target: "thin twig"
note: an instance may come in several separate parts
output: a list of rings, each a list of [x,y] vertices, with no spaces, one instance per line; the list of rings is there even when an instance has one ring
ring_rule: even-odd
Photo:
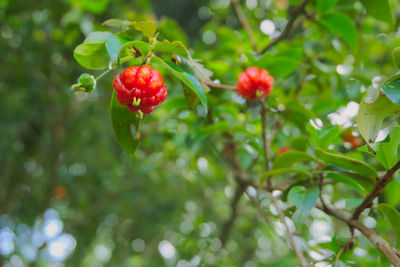
[[[245,15],[244,14],[239,2],[239,0],[231,0],[231,2],[235,10],[237,16],[245,31],[254,50],[257,54],[259,52],[253,33],[248,21]]]
[[[271,196],[273,204],[277,212],[281,222],[284,226],[289,240],[290,245],[293,251],[294,251],[300,262],[302,267],[307,267],[311,266],[303,254],[300,248],[298,248],[294,240],[294,238],[288,226],[284,215],[278,204],[278,202],[274,195],[273,195],[271,191]],[[261,106],[260,113],[262,128],[262,134],[263,146],[265,161],[265,167],[268,172],[269,168],[269,162],[270,158],[269,155],[269,151],[267,137],[267,105],[268,97],[265,102],[260,101]],[[268,188],[271,188],[271,182],[269,178],[267,183]]]
[[[294,11],[284,29],[280,35],[273,40],[263,49],[262,49],[260,54],[262,54],[266,52],[276,45],[281,41],[287,38],[294,27],[295,26],[295,22],[298,17],[304,13],[305,7],[310,0],[303,0],[297,7]]]
[[[358,220],[354,220],[351,215],[345,212],[338,210],[327,204],[322,205],[319,201],[316,206],[319,209],[345,223],[350,227],[352,227],[360,231],[363,235],[367,237],[374,246],[383,253],[394,266],[395,267],[400,267],[400,258],[399,254],[400,254],[398,250],[392,247],[380,236],[372,230],[363,224]]]
[[[212,87],[225,90],[236,90],[236,86],[227,85],[213,82],[209,80],[202,80],[203,83],[211,87]]]
[[[231,201],[231,213],[229,219],[225,222],[220,235],[220,239],[223,247],[225,245],[229,237],[231,232],[234,225],[234,223],[239,214],[238,209],[239,203],[242,196],[247,186],[239,182],[235,192],[235,193]]]
[[[381,193],[388,183],[392,181],[393,179],[394,174],[399,168],[400,170],[400,162],[399,160],[392,168],[388,170],[382,178],[378,179],[376,184],[372,191],[368,194],[364,200],[355,210],[352,216],[352,220],[357,220],[362,212],[366,209],[370,207],[371,207],[372,204],[374,199],[381,194]]]

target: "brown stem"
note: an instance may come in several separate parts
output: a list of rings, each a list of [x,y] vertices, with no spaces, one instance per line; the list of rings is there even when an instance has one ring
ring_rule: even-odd
[[[362,212],[366,209],[370,207],[371,207],[372,204],[374,199],[381,194],[381,193],[388,183],[392,181],[394,173],[399,169],[400,169],[400,162],[399,160],[392,168],[388,170],[382,178],[378,179],[376,184],[372,191],[368,194],[364,200],[355,210],[352,216],[352,220],[357,220]]]
[[[231,2],[233,6],[238,18],[244,29],[255,52],[258,53],[258,49],[252,30],[246,17],[244,14],[242,9],[238,1],[240,0],[231,0]]]
[[[302,14],[304,13],[305,7],[310,0],[303,0],[297,7],[294,11],[289,20],[286,26],[280,35],[269,43],[265,48],[261,50],[261,54],[265,53],[266,52],[276,45],[281,41],[287,38],[292,30],[294,28],[296,19]]]
[[[209,80],[203,80],[202,82],[207,85],[211,87],[212,87],[225,90],[236,90],[236,86],[227,85],[223,84],[216,83]]]
[[[345,212],[338,210],[327,204],[323,205],[319,202],[316,207],[325,212],[326,214],[331,215],[347,224],[350,228],[354,228],[358,230],[365,236],[369,239],[371,243],[385,255],[393,265],[395,267],[400,267],[400,259],[399,254],[400,254],[398,250],[390,246],[385,240],[372,230],[364,225],[358,220],[354,220],[351,215]]]
[[[238,183],[235,193],[231,201],[231,214],[228,220],[225,222],[220,235],[220,239],[222,244],[222,246],[224,246],[229,237],[233,227],[235,221],[238,216],[238,209],[239,203],[244,191],[245,191],[246,187],[243,183]]]

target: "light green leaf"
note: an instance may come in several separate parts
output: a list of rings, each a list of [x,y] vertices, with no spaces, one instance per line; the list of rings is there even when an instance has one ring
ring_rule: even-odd
[[[395,165],[399,160],[399,156],[400,134],[400,127],[396,127],[391,130],[389,137],[389,141],[376,143],[371,146],[375,152],[376,153],[376,157],[385,169],[389,169]]]
[[[317,0],[316,3],[318,13],[323,14],[325,13],[335,6],[338,0]]]
[[[119,53],[121,48],[127,41],[127,40],[121,37],[116,36],[112,36],[105,44],[106,48],[109,55],[113,64],[117,64],[117,67],[121,66],[120,65],[120,60]]]
[[[131,113],[127,107],[120,104],[117,99],[115,90],[112,95],[110,110],[112,126],[117,139],[119,143],[122,148],[129,156],[133,157],[139,142],[132,134],[131,129],[131,125],[135,124],[137,119],[136,116],[137,113],[132,112]]]
[[[336,12],[324,15],[320,20],[320,23],[331,33],[340,37],[354,50],[357,50],[357,45],[358,41],[357,32],[352,19],[342,13]]]
[[[327,152],[324,151],[319,148],[315,148],[316,157],[321,160],[325,163],[329,165],[334,165],[354,172],[367,177],[373,178],[377,177],[377,171],[365,163],[361,161],[355,159],[340,155]]]
[[[292,218],[296,224],[303,224],[306,219],[309,215],[313,207],[315,207],[316,203],[318,199],[319,191],[317,187],[312,188],[307,190],[303,187],[299,186],[295,186],[288,192],[288,204],[291,206],[296,206],[296,210]]]
[[[392,226],[393,229],[396,234],[396,246],[399,250],[400,246],[400,213],[393,207],[387,204],[383,203],[377,206],[378,210],[387,218]]]
[[[207,101],[205,93],[200,83],[197,78],[193,75],[183,70],[174,64],[170,62],[166,62],[162,59],[154,55],[151,59],[152,64],[153,63],[157,63],[161,65],[166,68],[169,72],[184,83],[188,88],[192,90],[192,92],[196,94],[200,101],[206,113],[207,111]]]
[[[392,13],[390,6],[389,0],[378,0],[380,1],[374,0],[361,0],[362,3],[366,9],[369,15],[377,19],[387,23],[390,24],[394,23],[393,22],[393,18]]]
[[[272,169],[277,169],[286,168],[296,163],[301,162],[308,162],[315,161],[315,159],[307,153],[298,151],[289,151],[287,152],[282,154],[277,157],[273,163]]]
[[[129,30],[129,28],[128,26],[131,22],[127,20],[114,19],[110,19],[102,23],[102,25],[110,27],[121,28],[123,30]]]
[[[83,10],[88,11],[95,14],[99,14],[105,11],[108,5],[109,1],[110,0],[82,0],[80,3],[82,7]]]
[[[144,35],[149,38],[152,38],[156,32],[156,25],[154,21],[142,21],[138,22],[132,22],[131,25],[138,31],[142,32],[143,34]]]
[[[400,75],[396,75],[387,81],[383,83],[383,84],[381,87],[382,90],[387,97],[395,104],[400,104]]]
[[[398,69],[399,67],[400,69],[400,47],[396,47],[393,51],[392,53],[392,57],[394,62]]]
[[[400,112],[400,105],[393,104],[385,95],[381,94],[375,101],[371,103],[367,103],[364,101],[361,102],[358,113],[357,118],[357,122],[360,133],[363,138],[369,143],[374,143],[379,132],[382,128],[384,119],[389,115]]]
[[[183,56],[186,56],[187,54],[186,48],[185,48],[181,42],[177,41],[175,41],[171,42],[165,39],[161,42],[157,41],[154,45],[153,51],[169,53],[176,54]]]
[[[384,198],[385,200],[389,205],[396,206],[400,204],[400,193],[399,195],[400,189],[400,177],[397,177],[385,187],[384,192]]]
[[[76,47],[74,51],[74,57],[77,62],[84,67],[88,69],[104,69],[108,68],[110,59],[105,44],[106,40],[112,37],[112,33],[108,32],[93,32],[86,38],[84,42]]]

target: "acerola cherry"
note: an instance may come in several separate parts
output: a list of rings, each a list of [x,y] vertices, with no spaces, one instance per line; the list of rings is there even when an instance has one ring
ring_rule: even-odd
[[[259,100],[266,97],[271,92],[274,79],[266,70],[255,67],[248,67],[245,72],[242,72],[239,76],[237,86],[237,92],[242,96],[247,99],[254,101],[255,100]]]
[[[163,82],[162,75],[156,70],[147,65],[140,66],[142,67],[134,66],[128,67],[121,73],[115,76],[113,83],[114,88],[116,92],[117,99],[119,103],[128,107],[130,111],[134,112],[140,110],[146,114],[152,113],[157,105],[163,103],[166,98],[167,94],[166,86]]]

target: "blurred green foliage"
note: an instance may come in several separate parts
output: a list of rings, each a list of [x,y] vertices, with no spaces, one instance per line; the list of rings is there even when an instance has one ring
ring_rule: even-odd
[[[370,154],[356,150],[342,135],[357,130],[354,126],[357,105],[365,95],[397,72],[391,57],[392,50],[400,44],[398,31],[400,11],[396,1],[387,1],[393,10],[393,21],[385,16],[386,5],[368,16],[373,1],[338,0],[327,4],[323,1],[311,1],[306,10],[309,15],[291,36],[261,56],[253,54],[251,45],[228,0],[193,1],[173,0],[115,0],[13,1],[1,0],[0,5],[0,69],[0,266],[297,266],[298,260],[276,233],[285,236],[267,193],[259,196],[260,204],[270,215],[274,228],[267,224],[245,196],[240,200],[237,217],[226,243],[222,243],[220,236],[231,213],[231,202],[236,186],[233,172],[224,155],[228,134],[237,147],[239,163],[257,183],[264,171],[260,121],[257,103],[246,102],[234,92],[213,89],[207,94],[208,114],[198,107],[191,111],[187,105],[181,84],[173,77],[165,75],[169,93],[166,102],[141,124],[142,140],[133,160],[123,152],[114,136],[108,111],[112,92],[112,78],[119,70],[114,70],[100,81],[92,94],[80,93],[76,97],[69,87],[84,70],[73,58],[73,51],[91,32],[108,30],[101,23],[111,18],[134,21],[157,19],[160,39],[177,40],[188,46],[192,56],[213,72],[212,78],[234,86],[239,74],[250,65],[266,68],[275,76],[275,85],[270,97],[268,129],[277,132],[270,145],[274,160],[282,148],[289,147],[299,153],[290,163],[292,168],[307,173],[316,167],[315,163],[303,163],[302,152],[313,153],[328,165],[332,162],[342,168],[329,169],[332,179],[339,182],[324,186],[323,196],[338,207],[349,211],[359,204],[372,184],[353,172],[351,180],[343,169],[358,171],[348,163],[367,162],[359,166],[364,173],[366,167],[382,172],[387,166],[386,159],[378,160]],[[295,223],[303,240],[299,241],[310,259],[321,266],[332,264],[337,253],[350,236],[347,226],[313,208],[303,224]],[[283,30],[298,1],[274,0],[248,0],[239,2],[253,29],[259,49],[264,47]],[[357,234],[356,248],[341,255],[340,266],[390,266],[388,260],[373,247],[366,238]],[[384,215],[374,210],[362,220],[394,245],[395,232]],[[398,207],[399,179],[388,185],[379,201]],[[298,196],[316,195],[304,190],[308,179],[299,181]],[[291,191],[282,193],[283,201],[297,192]],[[380,206],[387,217],[394,210]],[[292,211],[289,206],[286,213],[291,216]],[[283,179],[293,174],[283,173]],[[310,207],[301,207],[308,213]]]

